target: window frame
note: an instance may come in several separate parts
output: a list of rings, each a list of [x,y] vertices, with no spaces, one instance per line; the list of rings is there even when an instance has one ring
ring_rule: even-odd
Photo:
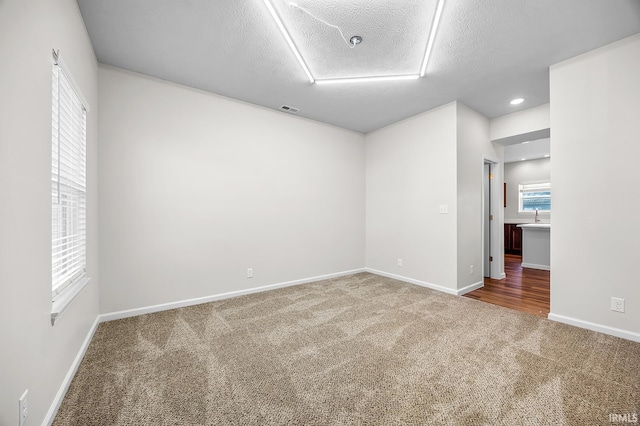
[[[52,187],[51,210],[51,285],[52,303],[51,321],[52,325],[89,282],[87,274],[87,166],[87,126],[89,107],[71,73],[59,54],[53,50],[52,87],[51,183]],[[64,235],[60,234],[61,229],[65,229]]]
[[[538,197],[541,198],[549,198],[549,206],[551,202],[552,192],[551,184],[549,180],[540,180],[542,181],[537,181],[521,183],[518,184],[518,214],[535,214],[535,210],[524,210],[524,198],[523,193],[530,192],[549,192],[549,197]],[[548,210],[537,209],[539,213],[551,213],[551,208],[550,206]],[[534,197],[527,197],[530,198],[536,198]],[[537,189],[537,191],[533,190]]]

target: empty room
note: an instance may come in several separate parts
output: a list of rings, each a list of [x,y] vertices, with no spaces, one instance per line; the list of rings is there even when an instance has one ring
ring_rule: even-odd
[[[298,0],[0,0],[0,175],[2,179],[0,225],[0,425],[261,425],[265,424],[562,425],[640,424],[640,285],[635,265],[640,248],[640,223],[632,218],[639,207],[640,0],[372,0],[351,2]]]

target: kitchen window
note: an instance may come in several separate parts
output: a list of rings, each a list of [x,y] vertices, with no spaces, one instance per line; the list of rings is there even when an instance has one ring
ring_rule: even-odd
[[[519,184],[519,213],[530,212],[534,212],[537,210],[540,212],[551,212],[551,187],[550,182],[543,182],[539,183]]]

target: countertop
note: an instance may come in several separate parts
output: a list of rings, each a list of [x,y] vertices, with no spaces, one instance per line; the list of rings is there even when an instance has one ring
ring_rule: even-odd
[[[546,230],[550,230],[551,224],[545,223],[533,223],[529,224],[521,224],[517,226],[520,227],[524,229],[533,229]]]
[[[550,223],[548,218],[544,219],[543,219],[539,222],[534,222],[533,218],[522,219],[512,218],[505,218],[504,220],[504,224],[511,224],[515,225],[528,224],[548,224]]]

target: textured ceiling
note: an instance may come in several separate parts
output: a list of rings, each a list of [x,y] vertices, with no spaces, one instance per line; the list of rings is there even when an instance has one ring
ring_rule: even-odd
[[[274,109],[284,104],[299,108],[297,115],[365,133],[454,100],[459,100],[490,118],[549,102],[549,65],[631,35],[640,32],[640,0],[447,0],[425,78],[417,80],[331,85],[310,84],[262,0],[78,0],[80,7],[99,62],[108,64]],[[320,1],[296,0],[297,4],[323,20],[340,27],[346,36],[361,35],[364,43],[351,50],[336,31],[283,0],[272,0],[309,66],[319,78],[414,73],[419,69],[435,7],[435,1],[399,0]],[[517,107],[510,106],[509,100],[520,95],[527,100]]]
[[[272,0],[288,30],[314,76],[319,79],[388,75],[419,74],[420,68],[436,6],[436,0],[370,0],[366,2],[348,2],[337,0],[321,2],[310,0]],[[364,42],[352,48],[348,43],[349,38],[356,35],[361,36]],[[347,42],[341,37],[341,30]],[[339,30],[328,25],[338,26]]]

